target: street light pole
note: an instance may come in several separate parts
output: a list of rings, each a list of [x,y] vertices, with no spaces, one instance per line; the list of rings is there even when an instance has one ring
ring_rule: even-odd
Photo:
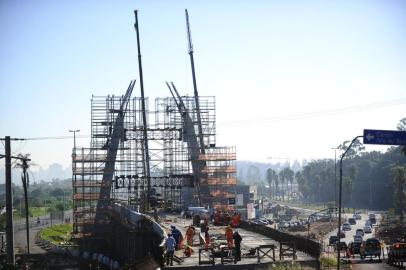
[[[340,236],[341,222],[341,218],[342,198],[342,161],[346,154],[357,139],[362,137],[364,136],[358,136],[354,138],[351,143],[347,148],[340,158],[340,167],[339,171],[340,175],[339,180],[339,197],[338,224],[337,239],[338,237],[337,256],[337,270],[341,269],[340,268]]]
[[[336,154],[336,150],[340,148],[337,147],[334,147],[330,149],[333,149],[335,154],[334,165],[335,165],[334,168],[335,175],[334,176],[334,201],[335,205],[333,206],[337,207],[337,167]]]
[[[80,132],[80,130],[75,130],[69,130],[69,132],[73,132],[74,142],[74,146],[72,154],[72,167],[73,177],[72,186],[73,190],[75,190],[76,178],[76,161],[75,163],[76,155],[76,132]],[[63,215],[63,219],[64,221],[64,217],[65,205],[64,207]]]
[[[76,132],[80,132],[80,130],[69,130],[69,132],[73,132],[74,138],[74,148],[73,151],[74,149],[73,153],[76,153]]]

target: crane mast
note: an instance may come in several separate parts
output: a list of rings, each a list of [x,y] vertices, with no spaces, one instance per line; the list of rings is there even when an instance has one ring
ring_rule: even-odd
[[[190,28],[189,17],[187,9],[185,9],[187,32],[188,39],[189,53],[191,64],[193,83],[194,91],[194,95],[196,110],[197,121],[199,137],[200,149],[201,154],[205,154],[205,150],[203,134],[202,127],[200,109],[199,101],[199,97],[197,87],[195,71],[194,62],[193,52],[193,47]]]

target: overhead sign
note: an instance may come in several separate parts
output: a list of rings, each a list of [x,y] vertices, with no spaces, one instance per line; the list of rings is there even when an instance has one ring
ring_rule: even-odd
[[[392,145],[406,145],[406,131],[402,131],[382,130],[374,130],[366,129],[364,130],[363,139],[363,143],[366,144]]]

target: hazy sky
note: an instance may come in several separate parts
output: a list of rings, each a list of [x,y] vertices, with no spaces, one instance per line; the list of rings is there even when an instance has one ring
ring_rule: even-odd
[[[0,8],[0,135],[25,138],[69,135],[68,129],[80,129],[82,135],[90,135],[90,95],[124,94],[130,79],[138,79],[136,40],[133,9],[139,9],[139,15],[145,91],[150,98],[169,96],[164,81],[174,81],[183,94],[193,94],[187,46],[184,9],[188,7],[194,46],[198,88],[201,95],[215,95],[217,100],[218,145],[236,145],[238,160],[265,160],[269,157],[318,158],[334,158],[334,152],[331,148],[362,133],[362,129],[395,129],[398,120],[406,116],[406,1],[383,0],[379,1],[235,1],[40,1],[21,1],[1,0]],[[13,153],[31,153],[34,161],[45,168],[56,161],[68,167],[73,139],[12,142]],[[88,146],[88,139],[78,139],[78,145]],[[369,150],[386,148],[367,146]],[[139,96],[138,82],[134,94]],[[5,151],[0,143],[0,154]]]

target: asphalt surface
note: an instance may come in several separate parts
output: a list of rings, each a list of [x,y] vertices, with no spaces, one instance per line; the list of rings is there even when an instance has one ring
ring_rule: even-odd
[[[350,258],[350,261],[353,265],[354,269],[359,270],[380,270],[399,269],[388,265],[384,262],[378,260],[378,258],[361,260],[360,256],[357,254],[354,258]],[[344,241],[347,245],[354,240],[353,237],[355,234],[356,230],[360,228],[363,229],[366,220],[368,220],[368,213],[361,213],[362,220],[356,220],[356,225],[351,225],[351,231],[344,231],[346,235],[345,238],[340,239],[340,241]],[[336,229],[325,236],[324,240],[324,244],[325,250],[328,250],[330,252],[334,252],[332,247],[328,245],[328,240],[331,235],[337,235],[337,229]],[[375,229],[373,226],[372,233],[364,234],[363,240],[374,237],[375,233]],[[376,213],[377,223],[378,224],[381,217],[380,217],[379,213]],[[352,217],[352,214],[345,214],[344,217],[348,219],[348,218]],[[384,253],[381,257],[383,259],[387,257],[385,248]]]
[[[43,254],[47,252],[41,247],[37,245],[35,241],[37,233],[43,228],[51,226],[51,221],[48,215],[38,217],[41,222],[37,223],[37,217],[33,218],[30,218],[29,222],[30,226],[29,232],[30,252],[32,254]],[[27,250],[26,232],[25,225],[25,219],[21,219],[20,221],[15,222],[14,227],[14,243],[16,254],[25,254]],[[63,220],[56,219],[52,220],[52,225],[62,224]],[[65,217],[71,216],[72,212],[71,210],[65,212]]]

